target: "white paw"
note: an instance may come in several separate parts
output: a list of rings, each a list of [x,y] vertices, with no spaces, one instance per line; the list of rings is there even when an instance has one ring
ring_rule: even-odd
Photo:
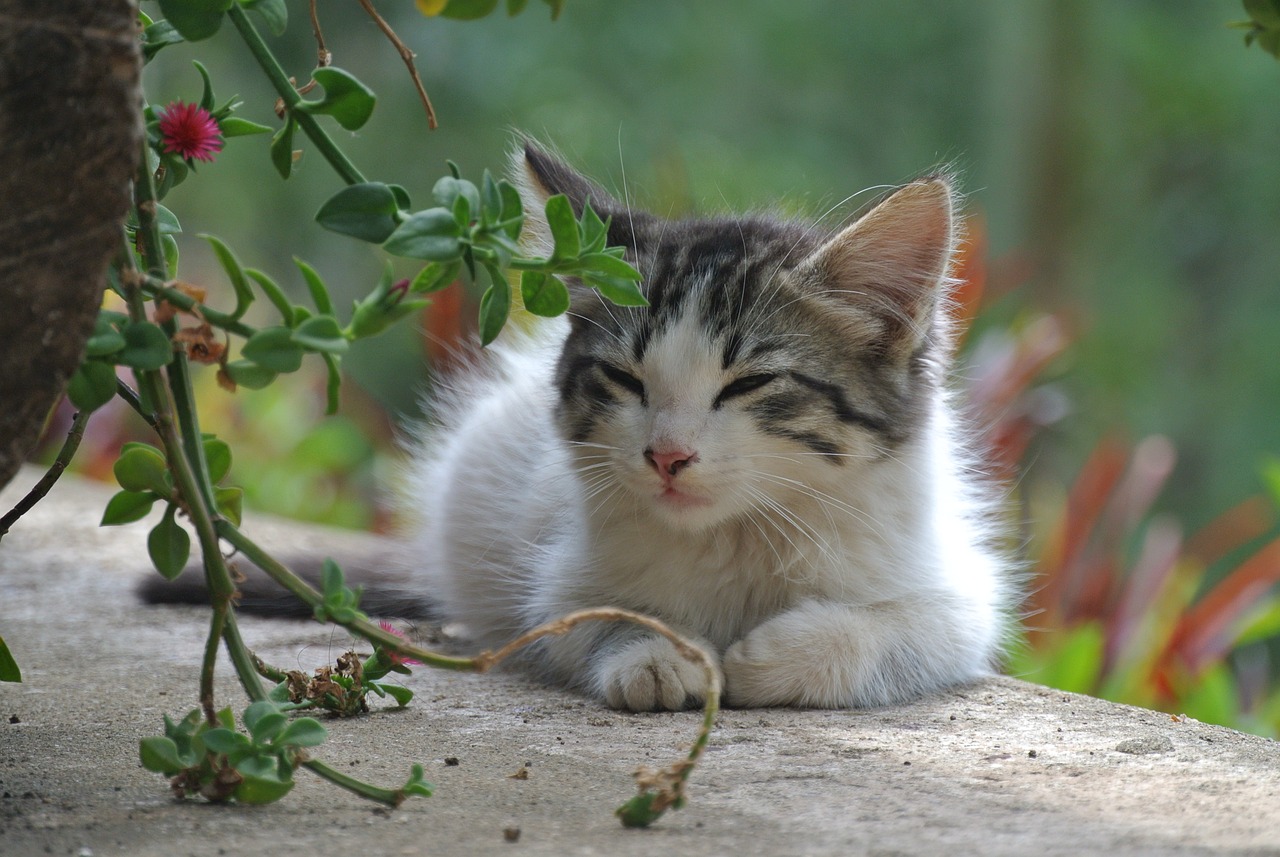
[[[602,659],[597,668],[597,679],[605,701],[610,707],[634,711],[681,710],[701,704],[705,699],[707,687],[705,670],[702,666],[681,656],[667,639],[658,637],[646,637],[632,642]]]
[[[797,706],[802,707],[840,707],[852,703],[857,695],[854,689],[863,673],[858,648],[849,634],[822,634],[806,628],[799,632],[787,622],[774,620],[759,627],[728,648],[723,659],[726,704],[733,707]]]

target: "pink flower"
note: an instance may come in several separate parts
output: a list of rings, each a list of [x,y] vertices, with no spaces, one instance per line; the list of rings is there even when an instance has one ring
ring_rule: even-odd
[[[384,653],[389,662],[394,666],[421,665],[421,662],[415,659],[402,656],[397,653],[384,649]],[[405,634],[386,620],[379,620],[379,626],[385,631],[403,639]]]
[[[177,153],[186,160],[194,159],[211,162],[223,146],[219,126],[207,110],[195,104],[174,101],[158,116],[162,147],[165,152]]]

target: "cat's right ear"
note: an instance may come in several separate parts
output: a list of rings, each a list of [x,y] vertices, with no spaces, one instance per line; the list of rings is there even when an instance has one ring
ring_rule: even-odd
[[[521,236],[529,252],[535,255],[550,256],[554,245],[544,214],[546,201],[554,195],[564,194],[570,202],[577,217],[581,217],[585,203],[589,204],[603,220],[613,216],[624,208],[610,194],[555,157],[545,152],[531,141],[524,139],[512,157],[512,181],[520,192],[525,220],[525,228]]]

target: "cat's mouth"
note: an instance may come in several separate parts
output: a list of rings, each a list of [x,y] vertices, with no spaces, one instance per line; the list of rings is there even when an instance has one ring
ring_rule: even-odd
[[[704,507],[711,505],[712,501],[706,497],[681,490],[673,486],[666,486],[658,496],[658,501],[663,504],[681,508]]]

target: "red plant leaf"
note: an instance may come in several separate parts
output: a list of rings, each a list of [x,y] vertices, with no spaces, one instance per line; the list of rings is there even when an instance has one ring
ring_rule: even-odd
[[[1182,616],[1158,662],[1157,672],[1168,673],[1176,662],[1194,675],[1211,662],[1224,656],[1232,646],[1230,634],[1232,624],[1261,599],[1280,579],[1280,539],[1276,539],[1263,547],[1220,581]]]

